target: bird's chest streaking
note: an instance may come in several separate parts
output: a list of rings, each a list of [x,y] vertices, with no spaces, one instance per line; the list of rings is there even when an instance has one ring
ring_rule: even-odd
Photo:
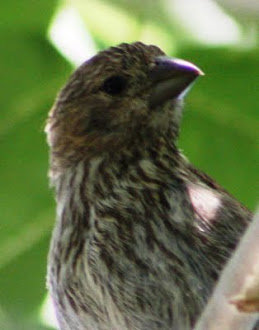
[[[177,329],[181,326],[190,327],[203,305],[215,278],[215,273],[205,255],[201,254],[201,247],[196,220],[190,198],[184,182],[174,175],[174,171],[164,166],[163,170],[148,159],[141,159],[134,163],[111,163],[97,157],[88,163],[81,162],[65,174],[57,186],[58,218],[52,241],[48,274],[50,287],[60,324],[66,329]]]

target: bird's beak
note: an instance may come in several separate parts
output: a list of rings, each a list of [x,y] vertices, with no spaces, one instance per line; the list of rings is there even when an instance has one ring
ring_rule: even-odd
[[[199,76],[204,74],[200,69],[193,64],[183,60],[179,59],[171,58],[165,56],[161,56],[156,58],[155,65],[150,74],[151,84],[152,82],[152,87],[150,99],[150,106],[155,107],[160,105],[166,101],[170,99],[176,99],[182,98],[187,92],[190,88],[195,79]]]

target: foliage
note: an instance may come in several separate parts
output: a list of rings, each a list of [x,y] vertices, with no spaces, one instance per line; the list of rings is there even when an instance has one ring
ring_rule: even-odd
[[[0,198],[1,229],[0,238],[0,329],[45,329],[38,319],[39,310],[46,292],[45,282],[47,251],[55,216],[53,194],[49,189],[47,180],[48,152],[43,131],[45,119],[57,92],[72,70],[71,66],[50,43],[46,36],[49,24],[57,7],[57,1],[45,0],[36,1],[30,0],[17,1],[9,0],[2,3],[0,20],[2,93],[1,98],[0,137],[1,152],[0,173],[1,177]],[[256,157],[259,61],[259,48],[244,49],[236,47],[211,47],[191,41],[167,13],[161,1],[154,7],[149,4],[147,10],[137,1],[132,1],[129,9],[126,1],[91,1],[92,11],[102,5],[101,18],[89,15],[89,10],[82,5],[87,2],[75,0],[74,4],[80,12],[98,48],[108,46],[114,42],[131,41],[139,39],[152,42],[165,47],[169,55],[186,59],[198,65],[206,74],[196,85],[187,98],[180,145],[193,163],[211,175],[247,206],[254,209],[256,205],[256,182],[257,174]],[[120,29],[120,19],[127,20],[132,27],[126,34],[120,33],[114,39],[105,24],[110,24],[109,16],[116,9],[117,15],[113,19],[118,20],[116,29]],[[150,33],[141,34],[143,27]]]

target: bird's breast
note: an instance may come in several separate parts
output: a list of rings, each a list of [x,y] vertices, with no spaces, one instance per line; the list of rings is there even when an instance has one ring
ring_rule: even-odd
[[[184,186],[169,173],[165,183],[165,177],[161,178],[154,165],[145,160],[120,172],[117,168],[104,166],[103,160],[99,158],[90,164],[80,163],[77,168],[67,174],[59,188],[58,205],[58,218],[50,254],[49,281],[51,288],[60,287],[52,293],[61,311],[63,307],[61,302],[65,293],[69,292],[67,301],[75,313],[81,307],[89,310],[93,318],[99,309],[99,315],[109,315],[110,322],[116,316],[127,314],[130,322],[135,322],[148,314],[150,328],[166,328],[166,324],[172,324],[173,313],[172,305],[178,306],[179,318],[193,319],[203,304],[210,284],[206,275],[201,258],[195,237],[190,229],[194,220],[193,210]],[[107,310],[107,306],[114,306],[111,310]],[[186,310],[187,305],[193,307]]]

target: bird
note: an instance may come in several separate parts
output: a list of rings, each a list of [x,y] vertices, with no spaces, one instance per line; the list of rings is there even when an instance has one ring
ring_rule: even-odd
[[[193,84],[203,73],[196,65],[181,59],[168,57],[159,47],[138,42],[124,43],[99,52],[76,69],[58,95],[48,117],[46,127],[47,140],[50,148],[50,181],[55,191],[57,210],[48,259],[47,284],[53,303],[60,329],[65,330],[182,330],[192,329],[205,306],[222,270],[252,218],[251,212],[209,176],[191,164],[178,147],[178,141],[185,96]]]

